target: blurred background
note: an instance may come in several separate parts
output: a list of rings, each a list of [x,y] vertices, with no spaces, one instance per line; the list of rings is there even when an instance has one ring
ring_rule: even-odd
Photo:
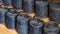
[[[6,25],[0,24],[0,34],[19,34],[15,31],[17,30],[11,30],[6,28],[8,27],[4,26]],[[60,0],[49,0],[49,2],[55,2],[60,3]],[[49,20],[44,20],[47,21]],[[32,14],[31,16],[33,16]]]

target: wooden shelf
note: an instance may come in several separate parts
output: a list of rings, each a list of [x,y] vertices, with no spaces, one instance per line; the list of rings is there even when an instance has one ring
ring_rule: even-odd
[[[0,34],[16,34],[18,33],[14,30],[7,29],[5,25],[0,24]]]

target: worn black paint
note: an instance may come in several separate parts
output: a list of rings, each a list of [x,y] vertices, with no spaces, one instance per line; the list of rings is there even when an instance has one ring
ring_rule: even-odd
[[[0,3],[3,3],[3,0],[0,0]]]
[[[15,19],[17,14],[15,13],[7,12],[6,17],[6,25],[8,29],[15,29]]]
[[[5,5],[8,6],[12,6],[12,0],[3,0]]]
[[[32,13],[34,10],[34,0],[23,0],[23,10],[27,13]]]
[[[47,0],[34,0],[37,1],[49,1]]]
[[[13,4],[14,8],[21,10],[22,8],[22,0],[13,0]]]
[[[50,20],[55,21],[58,23],[56,24],[60,23],[60,4],[58,3],[51,3],[49,7],[49,16]]]
[[[29,26],[30,30],[29,28],[29,34],[42,34],[43,30],[42,31],[43,27],[43,21],[42,21],[38,19],[35,18],[31,20],[30,23],[30,28]]]
[[[47,23],[49,24],[45,24],[44,29],[44,34],[59,34],[59,29],[57,25],[56,27],[56,25],[52,23]]]
[[[19,34],[28,34],[28,24],[30,19],[28,15],[24,14],[19,14],[21,15],[17,16],[17,20],[16,29],[18,33]]]
[[[46,1],[47,2],[43,1],[36,1],[35,4],[35,11],[36,15],[37,15],[42,18],[44,18],[48,17],[48,2]]]
[[[0,8],[0,22],[1,24],[5,24],[5,15],[7,11],[8,10]]]

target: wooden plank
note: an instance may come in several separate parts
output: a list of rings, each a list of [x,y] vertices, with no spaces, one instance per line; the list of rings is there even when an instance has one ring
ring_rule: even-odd
[[[0,34],[17,34],[16,30],[7,29],[5,25],[0,24]]]

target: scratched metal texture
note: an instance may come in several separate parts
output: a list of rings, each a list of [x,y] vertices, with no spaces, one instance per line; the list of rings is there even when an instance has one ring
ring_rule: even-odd
[[[34,10],[34,0],[23,0],[23,10],[27,13],[32,13]]]
[[[19,34],[28,34],[28,25],[30,18],[29,16],[24,14],[24,15],[21,14],[18,16],[17,17],[16,29],[18,33]]]
[[[45,23],[44,30],[44,34],[59,34],[59,28],[55,25],[52,23],[54,22],[46,24]]]
[[[5,15],[7,11],[8,10],[4,9],[0,8],[0,24],[5,24]]]
[[[16,19],[15,21],[17,14],[15,13],[7,12],[6,15],[6,27],[9,29],[15,29],[15,23]]]
[[[40,18],[44,18],[48,17],[48,1],[36,1],[35,4],[35,11],[36,15],[40,17]]]
[[[49,7],[49,17],[51,21],[56,21],[58,25],[60,22],[60,7],[59,3],[51,3]]]
[[[38,19],[34,18],[35,19],[30,20],[29,32],[29,34],[42,34],[43,30],[43,21],[42,21]]]

